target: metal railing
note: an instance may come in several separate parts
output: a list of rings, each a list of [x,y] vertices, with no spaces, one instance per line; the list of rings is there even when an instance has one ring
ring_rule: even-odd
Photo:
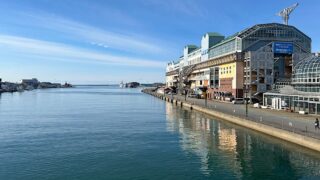
[[[248,118],[246,115],[245,109],[233,108],[226,108],[221,105],[222,102],[217,101],[209,100],[207,102],[203,99],[187,98],[186,101],[184,96],[174,95],[175,96],[169,95],[160,95],[153,92],[147,94],[152,94],[152,95],[164,98],[165,97],[170,99],[170,102],[173,102],[174,99],[182,102],[182,103],[186,102],[190,104],[199,106],[205,108],[214,110],[218,112],[224,113],[235,117],[248,120],[258,124],[263,124],[275,128],[288,131],[289,132],[317,139],[320,139],[320,129],[313,128],[314,122],[309,120],[303,121],[305,120],[284,120],[284,118],[279,118],[279,120],[273,120],[268,119],[267,115],[256,115],[260,112],[255,112],[255,116],[252,112],[251,114],[250,111],[258,111],[255,109],[250,107]],[[238,104],[234,106],[239,106]]]

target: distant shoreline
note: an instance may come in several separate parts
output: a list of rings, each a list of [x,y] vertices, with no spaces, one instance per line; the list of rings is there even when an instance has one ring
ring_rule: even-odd
[[[31,91],[37,89],[41,89],[60,88],[70,88],[74,87],[70,84],[66,82],[65,84],[56,83],[46,82],[41,82],[39,81],[35,78],[31,79],[25,79],[21,80],[21,83],[3,82],[0,78],[0,93],[11,93],[16,92]]]

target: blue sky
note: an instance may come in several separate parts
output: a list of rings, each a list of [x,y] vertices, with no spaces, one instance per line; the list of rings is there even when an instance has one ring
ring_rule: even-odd
[[[182,53],[183,46],[187,44],[194,44],[199,45],[201,37],[205,32],[218,32],[227,36],[258,23],[282,22],[281,18],[275,15],[280,10],[296,2],[301,4],[292,14],[288,23],[295,26],[312,38],[313,51],[320,51],[320,28],[319,17],[320,1],[316,0],[301,1],[279,0],[258,1],[248,0],[237,1],[227,0],[95,0],[0,0],[0,76],[3,80],[16,82],[22,79],[35,77],[42,81],[62,82],[66,81],[77,84],[98,84],[117,83],[121,81],[158,82],[164,81],[165,66],[167,62],[178,58]]]

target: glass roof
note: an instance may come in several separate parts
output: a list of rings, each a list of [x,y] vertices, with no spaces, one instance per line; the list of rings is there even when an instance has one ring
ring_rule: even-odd
[[[320,57],[316,56],[312,56],[303,60],[296,65],[294,69],[294,74],[296,75],[303,74],[307,75],[308,74],[319,74],[320,76]]]

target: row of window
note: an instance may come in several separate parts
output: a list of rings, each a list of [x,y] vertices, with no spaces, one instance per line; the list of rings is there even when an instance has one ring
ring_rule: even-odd
[[[223,74],[228,74],[232,73],[232,66],[229,66],[227,67],[225,67],[221,68],[220,74],[222,75]],[[236,66],[234,65],[233,65],[234,68]]]
[[[295,86],[295,90],[296,89],[300,91],[307,92],[320,92],[320,86]]]
[[[199,57],[197,58],[196,58],[192,60],[188,61],[188,65],[191,65],[196,64],[201,62],[201,58]]]
[[[222,55],[228,53],[236,51],[236,40],[234,40],[236,39],[232,40],[222,45],[215,47],[211,49],[209,49],[209,59]]]
[[[298,82],[305,83],[313,83],[320,82],[320,78],[295,78],[294,77],[293,82],[300,83]]]
[[[310,49],[310,45],[311,45],[310,41],[307,37],[293,29],[294,28],[274,27],[271,27],[267,28],[263,28],[246,37],[245,38],[242,45],[244,49],[250,46],[258,40],[263,38],[272,39],[278,38],[276,39],[288,39],[295,38],[297,43],[301,45],[306,49]]]

